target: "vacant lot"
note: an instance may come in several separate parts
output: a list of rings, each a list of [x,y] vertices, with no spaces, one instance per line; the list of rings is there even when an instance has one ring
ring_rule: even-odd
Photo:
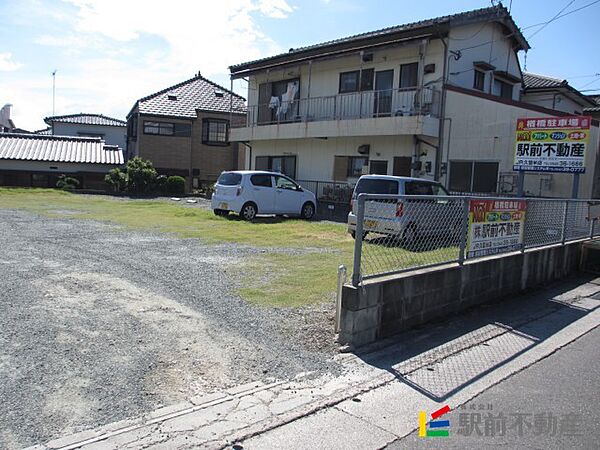
[[[132,416],[203,393],[254,380],[285,379],[302,372],[338,372],[338,366],[333,361],[333,300],[337,265],[351,262],[352,242],[341,224],[266,219],[251,223],[215,217],[210,211],[164,202],[75,195],[49,190],[0,189],[0,433],[0,448],[16,448],[41,442],[56,436]]]

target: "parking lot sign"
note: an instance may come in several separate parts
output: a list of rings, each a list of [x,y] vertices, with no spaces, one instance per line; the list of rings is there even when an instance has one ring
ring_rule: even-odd
[[[518,171],[578,173],[585,173],[585,155],[589,144],[591,117],[587,116],[566,116],[562,117],[528,118],[517,118],[515,153],[513,170]]]

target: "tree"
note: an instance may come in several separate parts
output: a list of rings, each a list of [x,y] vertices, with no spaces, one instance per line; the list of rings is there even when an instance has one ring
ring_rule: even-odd
[[[137,157],[135,157],[127,162],[126,170],[127,172],[127,187],[128,191],[138,194],[141,194],[151,192],[154,187],[157,177],[157,173],[150,161]]]
[[[127,188],[127,174],[122,171],[118,168],[114,168],[116,169],[111,169],[105,177],[104,180],[109,185],[113,186],[114,192],[121,192]]]

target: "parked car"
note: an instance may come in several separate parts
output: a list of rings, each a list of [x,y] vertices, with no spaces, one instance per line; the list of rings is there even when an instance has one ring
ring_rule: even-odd
[[[211,200],[211,207],[216,215],[224,216],[232,212],[237,213],[246,220],[253,220],[257,214],[267,214],[299,216],[305,219],[312,219],[316,212],[316,198],[313,193],[303,188],[290,178],[279,173],[260,171],[228,171],[222,173],[218,179]]]
[[[402,239],[407,243],[414,243],[418,236],[454,232],[458,232],[461,226],[461,202],[455,202],[448,198],[449,194],[445,188],[438,182],[416,178],[378,175],[366,175],[360,177],[355,187],[352,198],[352,209],[348,216],[348,231],[355,238],[356,228],[357,198],[359,194],[419,195],[441,197],[437,199],[429,197],[425,199],[383,200],[369,201],[365,203],[365,215],[363,227],[364,235],[371,232],[386,235],[396,236]]]

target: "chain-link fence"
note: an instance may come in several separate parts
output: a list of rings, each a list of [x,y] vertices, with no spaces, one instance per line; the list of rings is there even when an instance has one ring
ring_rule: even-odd
[[[600,228],[596,223],[597,212],[591,213],[590,208],[600,208],[600,202],[591,200],[529,199],[489,197],[413,196],[361,194],[353,203],[352,211],[348,217],[348,226],[355,239],[354,262],[352,282],[357,285],[364,279],[453,262],[462,263],[466,259],[523,250],[530,248],[588,238],[600,235]]]

